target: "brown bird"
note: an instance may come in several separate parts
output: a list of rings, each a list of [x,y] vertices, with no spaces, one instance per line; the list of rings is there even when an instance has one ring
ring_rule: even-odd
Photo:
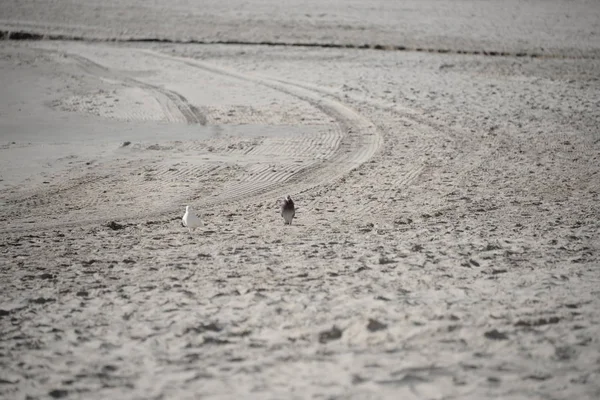
[[[290,226],[295,215],[295,206],[293,201],[291,197],[288,195],[285,199],[284,197],[283,203],[281,207],[281,214],[284,219],[284,224],[289,224]]]

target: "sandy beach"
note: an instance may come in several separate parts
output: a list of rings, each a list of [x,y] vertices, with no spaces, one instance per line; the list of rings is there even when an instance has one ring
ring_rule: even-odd
[[[0,398],[13,399],[318,399],[598,399],[600,395],[600,7],[596,1],[492,1],[320,2],[272,1],[12,1],[0,1],[0,227]],[[297,208],[293,225],[285,225],[277,203],[290,194]],[[190,233],[180,222],[187,204],[195,209],[203,225]]]

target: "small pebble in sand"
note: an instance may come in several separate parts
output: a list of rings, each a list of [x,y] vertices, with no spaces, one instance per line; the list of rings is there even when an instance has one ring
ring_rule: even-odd
[[[186,210],[184,215],[182,218],[182,223],[184,227],[187,227],[190,233],[196,228],[200,227],[201,223],[199,219],[195,214],[193,210],[190,206],[186,206]]]
[[[368,323],[366,327],[370,332],[374,332],[382,330],[385,330],[387,327],[387,325],[378,321],[374,319],[369,319]]]

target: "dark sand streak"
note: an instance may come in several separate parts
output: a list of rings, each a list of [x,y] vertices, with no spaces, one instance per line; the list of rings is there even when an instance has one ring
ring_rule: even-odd
[[[474,55],[490,56],[539,58],[550,59],[594,59],[598,57],[587,55],[571,56],[558,54],[529,52],[513,52],[490,50],[477,50],[459,49],[412,47],[403,45],[363,44],[350,43],[344,44],[334,43],[300,42],[255,41],[233,40],[200,40],[196,39],[184,40],[177,40],[154,37],[136,37],[104,38],[88,37],[74,35],[52,34],[43,34],[25,31],[5,31],[0,31],[0,40],[15,40],[24,41],[28,40],[71,41],[102,42],[141,43],[193,44],[200,45],[227,45],[250,46],[293,47],[301,47],[347,49],[394,51],[419,52],[428,53]]]

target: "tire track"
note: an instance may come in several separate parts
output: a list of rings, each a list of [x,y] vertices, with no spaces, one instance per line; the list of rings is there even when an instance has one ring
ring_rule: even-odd
[[[256,124],[287,125],[325,125],[330,122],[319,119],[308,118],[305,114],[311,107],[307,107],[289,106],[278,104],[268,107],[264,107],[239,105],[219,106],[202,106],[201,109],[205,116],[208,124],[245,124],[249,123]]]
[[[232,78],[256,83],[290,95],[306,102],[338,121],[341,129],[329,131],[327,147],[331,149],[331,156],[319,162],[303,166],[296,171],[281,173],[269,179],[269,168],[251,181],[262,180],[268,180],[260,184],[254,181],[254,186],[243,184],[234,185],[212,199],[207,199],[199,205],[206,207],[216,205],[225,198],[229,202],[244,200],[251,196],[261,198],[272,195],[277,188],[293,194],[310,189],[316,186],[323,185],[334,180],[360,165],[374,155],[381,145],[381,136],[373,123],[343,104],[310,90],[293,85],[261,77],[242,74],[195,60],[170,56],[150,50],[143,50],[144,53],[160,58],[181,63],[199,69]],[[287,179],[286,185],[281,184],[281,179]],[[289,168],[296,168],[295,164]]]
[[[417,147],[417,152],[422,154],[418,159],[410,162],[415,163],[410,170],[393,181],[390,185],[396,188],[405,187],[413,183],[429,168],[436,168],[427,153],[435,147],[432,143],[441,139],[452,142],[457,152],[453,153],[453,157],[445,166],[453,165],[454,176],[449,180],[445,177],[440,187],[446,186],[448,188],[440,194],[440,198],[447,196],[454,191],[467,176],[486,163],[497,154],[497,150],[501,145],[501,140],[499,136],[494,136],[486,142],[467,140],[462,131],[442,125],[433,121],[417,110],[404,107],[402,105],[360,96],[352,93],[344,93],[355,103],[368,105],[380,110],[391,112],[400,116],[412,125],[417,124],[419,129],[425,131],[425,136],[429,137],[429,144],[422,144]],[[340,94],[335,90],[320,86],[292,81],[283,81],[327,95],[339,98]],[[372,213],[377,209],[384,206],[382,202],[370,200],[361,213]],[[390,189],[381,197],[386,199],[396,190]],[[393,147],[394,143],[389,143]]]
[[[237,178],[215,195],[202,197],[194,205],[205,208],[211,208],[222,204],[242,201],[268,199],[283,192],[295,195],[318,186],[326,186],[371,158],[378,150],[382,142],[381,136],[376,126],[370,121],[346,105],[312,90],[258,76],[246,75],[194,60],[170,56],[147,50],[141,50],[140,53],[159,58],[236,80],[257,84],[291,96],[309,104],[337,122],[325,129],[323,135],[313,138],[305,137],[303,143],[296,145],[300,147],[314,141],[316,146],[322,148],[324,154],[320,157],[303,152],[312,161],[299,164],[295,162],[277,167],[275,171],[267,169],[260,172],[258,177],[245,181]],[[69,214],[71,221],[54,221],[44,218],[32,225],[20,226],[18,220],[4,232],[12,232],[36,229],[48,229],[102,222],[113,220],[139,222],[139,218],[163,218],[180,211],[164,203],[150,211],[142,207],[126,208],[133,200],[126,192],[132,181],[126,179],[125,182],[115,183],[115,188],[124,192],[116,207],[108,203],[105,208],[109,217],[97,218],[77,212],[73,215]],[[158,91],[170,99],[179,100],[176,109],[183,115],[187,104],[182,96],[171,94],[170,98],[165,91],[154,86],[115,74],[106,68],[84,57],[76,55],[69,55],[90,72],[108,79],[117,79],[127,84]],[[184,198],[176,189],[156,187],[154,182],[143,188],[146,194],[162,193],[163,188],[173,195],[177,192],[178,199]],[[185,198],[198,198],[193,188],[186,188]],[[92,192],[86,190],[84,196],[95,196]],[[234,145],[229,151],[240,151]],[[191,171],[181,171],[185,175]],[[292,143],[285,145],[295,147]],[[119,215],[119,208],[123,210]],[[179,182],[179,178],[173,180]]]
[[[250,191],[244,186],[239,189],[231,188],[227,193],[229,202],[242,200],[249,196],[262,198],[273,194],[275,187],[279,187],[281,191],[292,194],[296,194],[335,180],[363,163],[375,155],[382,143],[381,135],[373,123],[347,106],[316,91],[292,84],[259,76],[242,74],[228,69],[219,67],[196,60],[186,58],[167,55],[151,50],[141,50],[145,53],[160,58],[181,63],[195,68],[247,82],[252,82],[287,94],[309,103],[314,107],[336,120],[340,126],[340,133],[331,138],[331,142],[336,149],[330,157],[323,160],[319,163],[300,168],[296,173],[290,174],[285,184],[268,185],[257,187],[254,192]],[[208,201],[200,205],[207,207],[213,205],[214,201]]]
[[[312,167],[314,163],[305,163],[302,165],[295,164],[290,167],[286,168],[285,172],[281,172],[281,167],[272,172],[267,171],[265,176],[260,176],[258,180],[263,180],[269,182],[281,182],[301,171],[308,167]],[[336,130],[335,134],[329,129],[323,140],[320,140],[322,147],[326,145],[326,151],[319,158],[326,158],[335,151],[335,148],[340,144],[341,133]],[[288,147],[294,144],[286,143],[282,143],[278,149],[268,145],[244,151],[246,153],[258,150],[259,154],[270,152],[285,154],[287,156],[295,156],[294,152],[290,152]],[[230,152],[237,152],[241,149],[236,146],[231,146],[226,150]],[[310,149],[304,149],[298,156],[309,155]],[[102,66],[97,66],[93,61],[91,66],[106,72]],[[258,113],[251,112],[251,117],[256,117]],[[303,143],[296,143],[296,147],[301,147]],[[235,190],[231,188],[229,192],[235,194]],[[230,110],[230,108],[225,108],[225,110]],[[265,188],[261,184],[260,188]],[[93,73],[99,71],[91,71]],[[80,61],[85,62],[85,60]],[[173,98],[173,96],[168,97]]]
[[[161,163],[150,169],[138,170],[136,174],[138,183],[142,184],[149,181],[172,182],[185,182],[188,177],[192,180],[195,181],[212,172],[218,169],[219,165],[211,164],[193,165],[189,164],[183,165],[178,165]]]
[[[71,53],[65,53],[66,56],[76,61],[84,71],[91,75],[110,80],[115,80],[126,86],[141,88],[151,92],[161,106],[168,121],[173,122],[186,122],[189,124],[206,124],[206,117],[199,109],[193,105],[182,95],[176,92],[131,78],[118,73],[83,56]]]
[[[246,139],[240,138],[236,141],[232,143],[231,138],[213,138],[201,141],[191,141],[182,143],[180,149],[187,151],[200,151],[224,154],[228,153],[235,154],[246,154],[250,152],[254,149],[261,146],[265,139],[260,137],[258,138]]]
[[[317,134],[299,138],[290,138],[286,139],[272,138],[267,138],[262,146],[257,146],[244,154],[254,156],[272,156],[277,157],[284,155],[287,157],[293,157],[305,159],[314,157],[315,153],[320,152],[326,155],[332,154],[336,149],[336,141],[331,136],[341,136],[341,133],[334,133],[336,129],[327,129],[325,133]]]
[[[242,179],[244,182],[260,180],[260,178],[268,169],[272,169],[272,166],[268,164],[253,164],[247,171],[245,175]]]

